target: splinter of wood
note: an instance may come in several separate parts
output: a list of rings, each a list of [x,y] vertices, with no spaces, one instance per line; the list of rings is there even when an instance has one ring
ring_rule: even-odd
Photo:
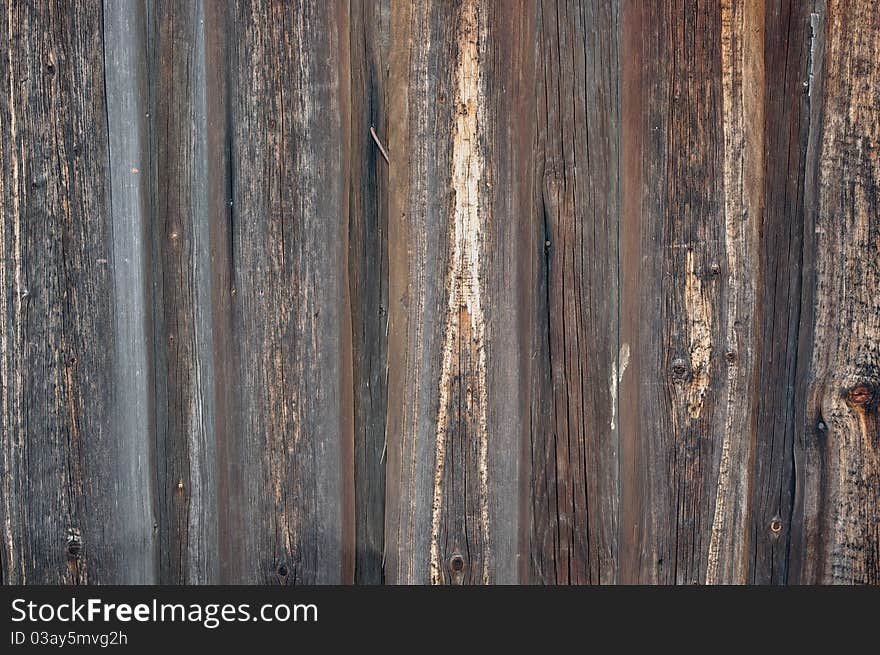
[[[373,125],[370,128],[370,133],[372,137],[379,149],[386,163],[390,163],[388,155],[385,149],[379,139],[375,131]]]

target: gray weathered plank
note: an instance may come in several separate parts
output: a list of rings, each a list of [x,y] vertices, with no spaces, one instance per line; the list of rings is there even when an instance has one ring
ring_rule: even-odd
[[[151,487],[152,464],[149,343],[146,316],[147,293],[145,256],[146,192],[137,170],[144,166],[143,125],[135,106],[144,79],[137,48],[143,44],[143,15],[120,3],[102,15],[100,3],[85,3],[73,11],[65,4],[2,3],[3,58],[0,115],[2,150],[0,245],[0,339],[2,472],[3,580],[15,583],[140,583],[156,581],[156,550]]]
[[[353,443],[351,325],[348,284],[349,134],[350,81],[347,16],[340,3],[311,1],[300,4],[243,0],[230,9],[228,35],[231,190],[228,249],[228,298],[218,300],[231,306],[228,375],[230,408],[220,445],[223,550],[220,579],[230,582],[341,583],[353,578]]]
[[[212,236],[228,226],[225,150],[225,65],[222,51],[209,40],[223,34],[223,5],[207,2],[180,3],[157,0],[148,5],[150,92],[149,114],[152,189],[153,323],[156,375],[157,502],[159,507],[161,580],[166,583],[216,583],[219,579],[219,548],[217,479],[214,322],[222,323],[223,313],[216,317],[212,295],[217,267],[229,264],[218,254]]]

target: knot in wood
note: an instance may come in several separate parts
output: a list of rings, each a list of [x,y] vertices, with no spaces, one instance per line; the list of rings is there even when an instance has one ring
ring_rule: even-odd
[[[782,527],[782,523],[780,519],[776,518],[771,521],[770,526],[770,530],[775,534],[781,533]]]
[[[683,358],[677,358],[672,361],[671,368],[671,372],[672,378],[676,381],[683,381],[688,377],[689,371],[688,363]]]
[[[465,562],[463,557],[459,553],[455,553],[450,557],[449,564],[450,569],[455,573],[459,573],[463,571],[465,566]]]
[[[876,389],[873,384],[865,383],[861,383],[849,389],[847,393],[847,401],[851,406],[861,408],[866,410],[873,406],[876,396]]]
[[[73,560],[78,559],[82,548],[82,543],[80,530],[77,528],[68,528],[66,544],[66,552],[69,560]]]

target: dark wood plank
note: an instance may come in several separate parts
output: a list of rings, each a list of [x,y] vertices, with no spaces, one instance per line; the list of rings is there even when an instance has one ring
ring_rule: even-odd
[[[813,228],[806,210],[807,148],[810,125],[810,107],[820,96],[812,97],[810,74],[811,30],[811,2],[766,2],[764,56],[767,81],[764,88],[765,136],[764,204],[758,285],[760,303],[756,309],[761,321],[759,356],[757,360],[755,444],[749,536],[751,543],[749,582],[780,585],[788,580],[791,537],[796,476],[793,449],[806,400],[805,396],[810,348],[811,304],[808,299],[812,284],[808,272],[811,262],[809,244]]]
[[[250,583],[339,583],[353,580],[354,550],[352,366],[348,266],[350,80],[347,17],[340,2],[309,2],[293,5],[271,1],[241,1],[229,10],[231,196],[228,300],[231,310],[229,381],[232,408],[218,449],[225,503],[220,530],[225,534],[220,576],[223,581]]]
[[[380,584],[383,580],[385,481],[385,426],[387,387],[388,243],[388,210],[387,203],[388,165],[369,131],[373,127],[384,148],[391,123],[386,110],[386,83],[388,71],[389,0],[374,2],[353,2],[350,6],[352,137],[349,263],[352,323],[353,369],[354,380],[356,548],[355,579],[360,584]]]
[[[814,256],[815,292],[807,298],[813,308],[813,350],[800,375],[809,382],[804,394],[805,408],[799,415],[794,443],[797,529],[792,538],[792,582],[807,583],[880,584],[880,374],[880,224],[877,219],[880,191],[880,22],[874,3],[831,1],[815,4],[811,15],[810,72],[817,83],[809,87],[809,131],[811,135],[808,151],[813,187],[806,201],[811,210],[808,252]]]
[[[628,364],[629,347],[618,348],[618,286],[619,176],[618,61],[618,11],[617,2],[549,0],[539,5],[536,33],[536,212],[531,219],[534,293],[531,398],[529,455],[529,581],[551,584],[613,583],[617,575],[618,461],[618,383]]]
[[[2,469],[3,581],[11,583],[147,583],[156,581],[156,548],[153,516],[149,345],[146,316],[147,291],[144,252],[146,193],[139,173],[144,164],[143,122],[138,118],[135,101],[144,78],[137,48],[143,45],[143,15],[122,4],[102,13],[101,3],[81,3],[74,12],[67,3],[3,3],[0,30],[4,44],[0,120],[3,146],[0,182],[0,322],[0,418]]]
[[[161,578],[164,583],[209,584],[219,581],[218,493],[215,384],[215,322],[219,333],[229,314],[219,308],[216,317],[212,294],[217,271],[229,266],[225,249],[218,250],[214,241],[228,225],[227,166],[223,164],[226,142],[225,93],[225,51],[210,40],[223,37],[223,4],[204,2],[182,3],[157,0],[148,5],[149,60],[151,85],[149,106],[152,195],[153,328],[155,337],[157,478],[161,556]]]
[[[391,51],[388,105],[390,130],[388,452],[386,530],[386,579],[393,583],[472,583],[513,582],[518,578],[519,520],[518,460],[526,426],[524,406],[526,378],[520,374],[526,349],[518,313],[520,263],[530,252],[521,248],[526,233],[523,222],[531,217],[530,112],[525,109],[534,95],[528,53],[533,46],[531,16],[525,3],[494,3],[470,0],[460,3],[392,2]]]

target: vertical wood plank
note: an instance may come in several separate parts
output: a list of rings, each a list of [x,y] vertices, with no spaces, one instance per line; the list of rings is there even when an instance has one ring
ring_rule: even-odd
[[[386,579],[393,583],[480,583],[516,581],[519,565],[518,463],[525,420],[521,353],[524,349],[517,310],[519,264],[523,222],[530,213],[529,138],[521,136],[526,104],[533,91],[527,53],[532,46],[531,16],[525,4],[466,1],[461,4],[392,2],[389,114],[396,127],[390,135],[388,452],[386,528]]]
[[[747,533],[751,514],[752,466],[755,455],[755,425],[761,391],[755,398],[756,372],[760,362],[760,245],[765,224],[766,108],[767,80],[776,79],[765,71],[765,2],[720,2],[721,146],[723,150],[722,170],[718,173],[723,185],[723,253],[710,266],[709,274],[721,276],[719,299],[720,324],[717,336],[721,357],[717,359],[723,382],[719,385],[718,406],[709,437],[714,444],[707,503],[711,521],[705,528],[708,535],[705,568],[698,568],[697,581],[708,584],[742,584],[747,583],[752,542]]]
[[[383,579],[385,482],[385,425],[388,370],[387,366],[388,266],[387,254],[388,216],[387,211],[388,165],[369,131],[373,127],[384,148],[391,123],[386,110],[386,82],[388,70],[389,0],[374,2],[351,2],[351,135],[352,140],[349,251],[354,390],[355,452],[356,554],[355,579],[358,584],[380,584]]]
[[[161,575],[164,583],[216,583],[219,579],[219,559],[215,386],[223,381],[215,375],[215,325],[222,330],[222,312],[215,317],[212,293],[216,269],[228,266],[225,249],[218,252],[212,237],[212,226],[227,227],[226,170],[216,144],[226,145],[226,119],[221,112],[211,114],[211,107],[223,106],[225,91],[213,68],[226,73],[223,49],[212,49],[210,36],[223,33],[222,4],[201,2],[185,3],[158,1],[149,4],[151,99],[149,106],[153,219],[152,223],[154,320],[156,370],[157,478],[161,551]]]
[[[788,580],[795,483],[794,444],[800,421],[797,416],[804,409],[809,352],[811,304],[808,299],[813,283],[809,276],[811,231],[805,185],[807,181],[807,145],[810,127],[810,105],[817,99],[809,85],[819,83],[818,79],[810,80],[811,14],[810,2],[766,2],[766,33],[764,57],[766,63],[765,108],[766,169],[764,182],[765,204],[760,251],[759,305],[757,309],[761,322],[759,356],[757,360],[755,445],[754,466],[748,473],[753,476],[752,507],[749,534],[751,545],[749,582],[780,585]]]
[[[145,310],[147,289],[141,237],[145,226],[143,186],[133,168],[140,168],[144,151],[131,104],[143,79],[138,62],[138,43],[143,44],[143,16],[117,4],[118,12],[103,12],[99,2],[84,3],[75,11],[66,3],[3,3],[0,30],[7,45],[0,68],[3,100],[0,104],[0,131],[3,143],[0,182],[0,373],[2,464],[3,581],[10,583],[148,583],[156,580],[151,473],[153,462],[149,396],[142,393],[149,385],[149,349]],[[125,37],[133,52],[121,52],[109,44]],[[115,95],[110,102],[105,87]]]
[[[528,580],[550,584],[610,583],[617,577],[618,451],[618,385],[629,361],[629,344],[618,347],[618,138],[618,3],[604,0],[577,2],[551,0],[540,3],[537,20],[536,123],[536,212],[530,225],[536,236],[532,239],[535,339],[532,349],[529,508],[531,518]]]
[[[350,87],[348,18],[341,2],[306,2],[293,5],[268,0],[240,1],[230,11],[231,202],[229,251],[232,358],[229,381],[234,387],[229,432],[223,440],[221,455],[227,506],[222,529],[228,533],[222,577],[225,581],[293,584],[340,583],[353,579],[353,447],[351,330],[348,279],[349,115]]]
[[[142,584],[156,581],[157,558],[154,481],[155,469],[155,436],[153,382],[153,354],[150,327],[151,302],[149,227],[150,205],[147,172],[150,158],[146,116],[142,110],[147,96],[147,40],[144,5],[133,0],[104,4],[104,61],[109,154],[110,211],[112,222],[112,281],[114,312],[115,360],[113,364],[113,391],[114,413],[109,447],[101,452],[112,475],[95,494],[115,509],[102,524],[102,544],[126,563],[126,570],[116,572],[115,580]]]
[[[813,245],[815,249],[814,346],[809,363],[809,385],[804,396],[808,404],[797,427],[799,432],[795,445],[798,531],[793,535],[792,581],[807,583],[879,584],[880,580],[880,378],[880,228],[876,217],[880,196],[880,155],[877,148],[880,129],[880,20],[872,3],[830,1],[816,5],[810,19],[812,75],[823,83],[810,89],[810,103],[821,103],[821,111],[810,112],[810,132],[815,134],[815,172]]]
[[[748,487],[740,472],[751,462],[754,408],[750,394],[756,353],[754,304],[761,195],[760,176],[762,145],[753,135],[762,125],[754,86],[763,82],[753,58],[760,42],[763,17],[757,7],[724,2],[717,5],[675,1],[659,3],[625,3],[621,47],[623,93],[621,271],[622,280],[621,341],[631,346],[630,377],[621,381],[621,582],[682,583],[744,581],[749,543],[742,537],[748,516]]]

